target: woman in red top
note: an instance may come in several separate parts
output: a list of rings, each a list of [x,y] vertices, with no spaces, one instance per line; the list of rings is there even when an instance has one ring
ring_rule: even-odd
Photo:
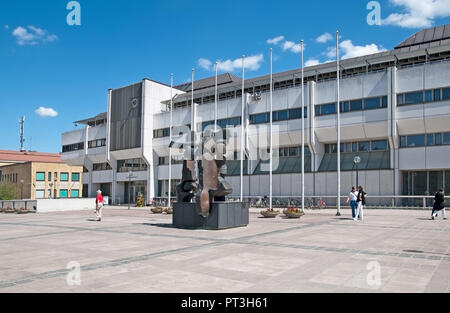
[[[97,191],[96,206],[96,211],[97,221],[101,221],[102,217],[103,204],[103,200],[102,191],[100,190]]]

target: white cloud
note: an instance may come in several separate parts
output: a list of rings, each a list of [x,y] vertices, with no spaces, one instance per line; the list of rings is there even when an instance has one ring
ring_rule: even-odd
[[[283,36],[279,36],[271,39],[268,39],[267,42],[269,44],[277,45],[286,38]]]
[[[36,114],[40,116],[45,118],[46,117],[54,117],[58,116],[58,112],[51,108],[50,108],[41,107],[36,110],[35,111]]]
[[[323,34],[316,39],[316,42],[321,43],[327,43],[327,42],[332,40],[333,38],[333,36],[329,33],[325,33]]]
[[[241,69],[242,67],[242,58],[237,58],[239,59],[232,60],[218,61],[218,70],[221,71],[228,72],[232,72],[237,69]],[[264,59],[263,54],[257,54],[259,55],[250,56],[245,58],[244,66],[245,68],[246,69],[254,71],[259,69]]]
[[[381,23],[383,25],[390,25],[399,26],[405,28],[421,28],[430,27],[434,24],[434,20],[438,18],[445,18],[450,16],[450,0],[390,0],[390,3],[394,6],[402,8],[402,12],[390,14],[387,18],[383,19]]]
[[[21,46],[28,45],[36,45],[40,43],[51,42],[58,40],[57,36],[53,34],[49,34],[46,30],[32,26],[24,27],[20,26],[13,30],[12,34],[17,40],[17,44]]]
[[[358,46],[353,44],[351,40],[346,40],[341,42],[339,46],[341,51],[340,50],[341,59],[345,59],[368,55],[386,51],[384,48],[375,44],[370,44],[363,46]],[[329,58],[336,58],[336,47],[329,47],[324,54]]]
[[[212,62],[209,60],[204,58],[200,58],[197,63],[199,64],[197,65],[204,69],[208,71],[211,69]]]
[[[285,51],[288,50],[294,53],[300,53],[301,49],[301,45],[299,44],[295,44],[294,42],[290,41],[285,41],[282,48],[284,52]]]
[[[316,65],[320,64],[320,61],[318,59],[314,59],[313,58],[309,59],[309,60],[305,62],[305,66],[307,67]]]

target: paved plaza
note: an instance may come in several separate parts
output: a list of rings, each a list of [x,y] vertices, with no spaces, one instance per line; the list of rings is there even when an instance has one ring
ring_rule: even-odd
[[[21,292],[101,292],[202,293],[335,292],[450,292],[450,222],[440,219],[431,222],[429,211],[367,210],[365,222],[356,222],[349,218],[349,210],[345,210],[342,217],[336,217],[334,210],[311,211],[300,220],[260,218],[256,211],[251,212],[249,227],[219,231],[183,230],[172,228],[170,215],[155,215],[146,210],[115,208],[106,208],[103,222],[97,223],[91,211],[22,215],[0,214],[0,293]],[[69,268],[74,264],[81,264],[79,285],[69,285],[67,277],[72,283],[76,268]]]

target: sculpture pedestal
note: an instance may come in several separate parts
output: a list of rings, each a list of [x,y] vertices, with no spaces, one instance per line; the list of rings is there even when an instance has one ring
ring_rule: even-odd
[[[249,203],[233,202],[216,202],[211,205],[210,214],[206,219],[199,215],[201,211],[200,203],[174,203],[173,221],[173,225],[179,228],[198,229],[217,230],[240,227],[246,227],[249,223]]]

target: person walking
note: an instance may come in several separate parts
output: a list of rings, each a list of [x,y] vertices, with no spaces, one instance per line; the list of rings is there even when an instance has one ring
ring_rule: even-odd
[[[103,200],[102,191],[100,190],[97,191],[96,204],[96,210],[95,212],[97,217],[97,221],[99,221],[100,222],[102,218],[103,202]]]
[[[357,192],[355,187],[352,187],[352,189],[347,199],[347,204],[350,204],[350,206],[352,210],[352,218],[355,218],[356,216],[357,204],[357,200],[358,192]]]
[[[363,220],[364,216],[364,207],[366,204],[366,194],[362,186],[360,186],[358,187],[357,204],[358,204],[357,209],[356,215],[354,218],[355,222],[358,218],[361,222]]]
[[[445,208],[445,204],[444,193],[443,189],[439,189],[441,190],[435,194],[435,199],[433,207],[432,216],[432,220],[433,220],[438,216],[438,212],[441,211],[442,211],[443,219],[446,220],[447,220],[447,218]]]

